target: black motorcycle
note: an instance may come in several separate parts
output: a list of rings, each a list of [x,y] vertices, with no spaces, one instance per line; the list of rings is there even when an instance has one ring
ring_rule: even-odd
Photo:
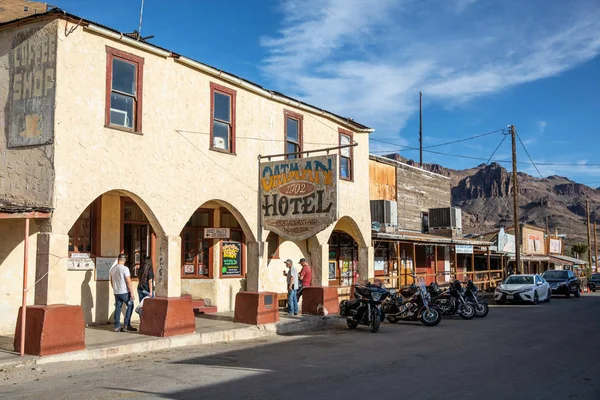
[[[474,309],[475,313],[475,317],[480,318],[486,317],[489,312],[489,308],[486,301],[478,297],[478,289],[472,281],[468,279],[466,286],[464,290],[464,296],[466,300]]]
[[[378,285],[373,285],[369,283],[365,285],[354,285],[354,300],[345,300],[340,303],[339,315],[346,318],[347,324],[350,329],[355,329],[359,324],[364,325],[368,325],[370,332],[375,333],[379,330],[380,324],[384,320],[384,315],[381,310],[381,304],[389,294],[386,289]]]
[[[430,295],[424,288],[424,286],[412,284],[412,285],[400,289],[400,295],[393,289],[390,290],[390,296],[382,303],[382,310],[389,323],[396,323],[401,320],[410,321],[419,321],[426,326],[435,326],[442,320],[442,313],[438,306],[430,303]]]
[[[436,283],[432,283],[426,288],[432,298],[431,302],[436,305],[441,309],[443,315],[448,316],[453,316],[457,315],[464,319],[472,319],[475,314],[475,310],[473,306],[467,302],[463,294],[461,283],[456,279],[447,290],[441,290]]]

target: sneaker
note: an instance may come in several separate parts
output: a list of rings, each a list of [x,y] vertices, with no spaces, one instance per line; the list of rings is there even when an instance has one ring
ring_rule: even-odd
[[[294,313],[294,316],[298,316],[298,313]]]
[[[128,326],[125,330],[129,332],[137,332],[138,330],[138,329],[131,326]]]
[[[116,327],[118,328],[114,328],[114,332],[121,332],[125,330],[121,327]]]

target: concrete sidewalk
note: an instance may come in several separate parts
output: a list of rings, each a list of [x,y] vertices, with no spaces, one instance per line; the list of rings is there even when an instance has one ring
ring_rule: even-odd
[[[249,340],[272,335],[296,334],[308,331],[322,329],[329,325],[345,322],[335,316],[317,316],[309,315],[287,318],[283,312],[278,323],[261,325],[250,325],[233,322],[233,312],[196,316],[196,330],[194,334],[163,338],[146,336],[135,333],[117,333],[112,330],[113,325],[90,326],[85,329],[86,350],[41,357],[29,356],[22,357],[11,351],[13,347],[12,337],[1,337],[0,342],[0,369],[11,368],[17,368],[29,365],[39,365],[57,362],[101,359],[126,355],[164,350],[186,346],[192,346],[215,343]]]

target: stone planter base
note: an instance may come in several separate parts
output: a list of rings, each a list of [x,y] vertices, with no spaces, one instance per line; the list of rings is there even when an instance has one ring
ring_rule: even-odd
[[[337,314],[339,311],[339,301],[337,288],[333,287],[307,287],[302,290],[302,314],[325,315]]]
[[[194,313],[192,307],[192,300],[188,297],[174,297],[164,298],[157,297],[153,298],[146,298],[144,301],[140,325],[140,333],[145,335],[161,337],[167,337],[194,333],[196,328]]]
[[[81,306],[59,304],[57,305],[41,305],[27,306],[26,311],[25,338],[25,354],[43,356],[57,354],[85,349],[85,323]],[[21,351],[21,310],[20,308],[15,332],[14,347],[15,352]]]
[[[258,325],[278,322],[279,320],[277,293],[271,292],[239,292],[236,296],[234,321],[247,324]]]

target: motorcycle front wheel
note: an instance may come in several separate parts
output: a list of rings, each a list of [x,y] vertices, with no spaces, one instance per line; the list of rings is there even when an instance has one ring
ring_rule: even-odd
[[[474,307],[469,304],[463,304],[460,313],[461,318],[468,320],[472,319],[475,315],[475,311]]]
[[[351,329],[356,329],[358,325],[358,322],[354,320],[348,319],[347,322],[348,327]]]
[[[376,308],[372,311],[371,320],[369,323],[369,329],[372,333],[376,333],[379,329],[381,321],[380,315],[378,310]]]
[[[425,326],[436,326],[441,321],[442,317],[441,313],[436,309],[430,309],[427,311],[426,309],[422,314],[420,320]]]
[[[487,304],[485,303],[479,302],[481,303],[476,304],[473,306],[475,310],[475,317],[479,318],[483,318],[486,317],[489,312],[489,308]]]

